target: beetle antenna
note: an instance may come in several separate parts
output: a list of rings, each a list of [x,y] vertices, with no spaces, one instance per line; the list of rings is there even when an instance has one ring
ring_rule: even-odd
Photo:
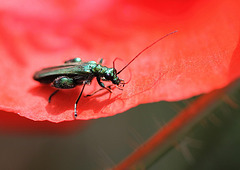
[[[158,42],[168,36],[172,34],[177,32],[177,30],[174,31],[169,33],[160,38],[148,46],[140,52],[126,65],[119,71],[116,73],[119,74],[127,67],[129,66],[127,65],[129,65],[140,55],[149,48],[151,47]]]
[[[115,66],[116,59],[117,60],[119,60],[124,61],[122,59],[117,57],[117,58],[114,59],[113,64],[113,68],[116,69]]]
[[[115,58],[113,62],[113,67],[115,70],[115,61],[119,58]]]

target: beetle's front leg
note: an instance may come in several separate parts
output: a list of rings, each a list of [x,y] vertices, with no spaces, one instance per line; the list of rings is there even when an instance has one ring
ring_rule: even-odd
[[[99,85],[103,88],[107,90],[111,93],[112,93],[112,90],[110,88],[106,87],[105,87],[104,83],[101,82],[101,78],[99,77],[97,77],[97,81]]]
[[[97,90],[92,93],[85,96],[83,97],[88,97],[92,96],[101,91],[106,89],[113,90],[110,88],[114,85],[110,85],[105,88],[101,88]]]

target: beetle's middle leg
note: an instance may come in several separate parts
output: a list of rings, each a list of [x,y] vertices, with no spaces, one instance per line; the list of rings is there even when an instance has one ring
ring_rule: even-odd
[[[106,87],[102,81],[101,83],[101,78],[99,77],[97,77],[97,81],[98,83],[102,88],[107,90],[111,93],[112,93],[112,89],[107,87],[110,87],[108,86]]]
[[[87,83],[88,85],[87,81],[83,83],[83,86],[81,91],[74,105],[74,118],[76,119],[78,115],[77,112],[77,105],[79,101],[79,100],[81,97],[83,92],[86,85]]]

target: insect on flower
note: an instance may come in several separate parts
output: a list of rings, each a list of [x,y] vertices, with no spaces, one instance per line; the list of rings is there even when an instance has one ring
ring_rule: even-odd
[[[125,84],[124,80],[119,78],[118,75],[126,68],[141,54],[149,48],[164,38],[178,31],[173,31],[160,38],[148,46],[139,53],[127,64],[118,72],[115,68],[115,59],[113,62],[113,67],[111,68],[102,65],[103,59],[101,59],[98,63],[94,61],[83,62],[80,58],[75,58],[67,61],[62,65],[51,67],[45,68],[39,71],[34,74],[33,79],[41,83],[48,84],[52,84],[50,85],[58,89],[52,93],[49,97],[48,101],[50,102],[52,97],[61,89],[69,89],[74,88],[79,85],[82,85],[82,89],[75,103],[74,108],[74,117],[77,118],[77,105],[87,83],[89,86],[94,77],[96,77],[97,81],[101,88],[90,95],[86,96],[90,96],[104,89],[112,93],[111,87],[114,86],[122,90]],[[102,81],[111,81],[112,85],[106,87]]]

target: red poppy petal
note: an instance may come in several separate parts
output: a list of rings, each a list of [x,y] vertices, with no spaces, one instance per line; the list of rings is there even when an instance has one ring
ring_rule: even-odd
[[[39,135],[40,133],[52,135],[50,134],[63,134],[72,133],[74,130],[82,128],[88,123],[91,123],[88,121],[83,120],[73,121],[67,121],[59,123],[54,123],[47,121],[33,121],[21,116],[18,116],[17,114],[9,112],[0,111],[0,132],[3,133],[19,133],[24,134],[22,133],[33,134],[37,134]]]
[[[34,4],[22,6],[23,2],[18,1],[14,3],[2,2],[0,28],[1,35],[0,44],[1,70],[0,74],[1,80],[0,109],[17,113],[33,120],[48,120],[54,122],[60,122],[66,120],[73,120],[73,106],[79,94],[81,87],[71,90],[62,90],[53,97],[50,105],[47,98],[55,89],[47,85],[41,85],[32,79],[33,73],[45,67],[61,65],[65,60],[80,56],[85,61],[99,61],[100,58],[104,58],[104,64],[112,68],[112,61],[118,56],[122,61],[116,60],[117,71],[121,68],[143,49],[157,39],[166,34],[177,29],[179,32],[166,38],[145,52],[118,76],[126,81],[131,78],[130,82],[126,84],[123,91],[114,89],[110,99],[108,93],[104,91],[87,98],[81,97],[78,106],[79,119],[87,119],[111,116],[124,111],[139,104],[164,100],[179,100],[220,88],[239,77],[240,70],[237,64],[239,60],[239,23],[240,15],[238,7],[240,2],[224,0],[220,2],[215,0],[185,1],[154,1],[116,1],[112,2],[99,0],[94,4],[83,1],[69,1],[65,3],[53,1],[44,2],[40,1]],[[87,86],[84,92],[84,96],[100,88],[94,80],[91,86]]]

